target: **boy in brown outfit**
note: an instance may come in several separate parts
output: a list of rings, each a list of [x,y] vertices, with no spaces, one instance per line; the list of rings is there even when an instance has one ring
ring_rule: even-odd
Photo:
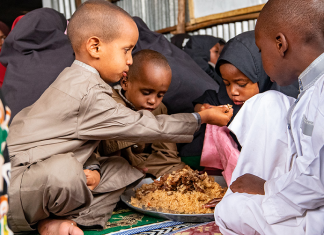
[[[112,97],[116,102],[121,104],[136,111],[141,110],[146,110],[150,111],[155,115],[168,114],[166,106],[162,102],[163,96],[167,91],[171,82],[172,72],[167,60],[163,55],[153,50],[146,49],[138,52],[133,56],[133,63],[130,67],[127,77],[123,77],[120,84],[121,86],[114,87]],[[158,177],[166,173],[170,173],[175,170],[182,169],[185,165],[178,155],[176,143],[169,143],[157,142],[149,144],[141,143],[135,143],[108,140],[100,142],[99,147],[100,155],[106,156],[109,155],[117,155],[116,151],[120,151],[121,156],[127,159],[130,164],[135,167],[140,169],[144,169],[146,173]]]
[[[100,140],[108,139],[135,142],[153,142],[157,141],[174,142],[191,142],[193,133],[199,128],[199,122],[222,125],[226,125],[233,112],[225,107],[219,107],[198,113],[155,116],[150,112],[143,110],[136,112],[114,101],[112,97],[112,89],[107,83],[117,82],[126,75],[132,62],[131,52],[138,39],[138,31],[135,23],[125,11],[106,1],[90,0],[81,5],[71,18],[68,28],[68,35],[75,53],[75,60],[71,67],[66,68],[36,102],[16,115],[10,127],[8,145],[12,164],[11,183],[9,190],[10,201],[8,219],[14,232],[27,231],[38,229],[40,234],[83,234],[77,225],[90,228],[103,229],[124,189],[143,177],[142,173],[128,164],[126,160],[118,156],[103,157],[98,160],[93,153]]]

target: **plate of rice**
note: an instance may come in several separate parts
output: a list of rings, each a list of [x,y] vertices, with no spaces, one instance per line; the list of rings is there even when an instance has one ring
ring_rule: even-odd
[[[201,174],[197,171],[192,170],[189,166],[187,166],[180,170],[172,172],[171,174],[166,174],[155,180],[148,178],[143,179],[135,188],[126,190],[121,196],[121,200],[134,210],[144,214],[160,218],[169,219],[174,221],[189,222],[206,222],[214,220],[213,208],[208,208],[203,205],[215,198],[221,198],[225,195],[227,188],[226,182],[222,176],[208,176],[207,173]]]

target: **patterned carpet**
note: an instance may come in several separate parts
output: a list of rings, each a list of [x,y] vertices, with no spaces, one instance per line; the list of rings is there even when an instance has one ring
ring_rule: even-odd
[[[161,223],[153,224],[145,226],[119,231],[114,233],[110,233],[109,235],[164,235],[168,234],[179,235],[221,235],[218,226],[216,226],[214,222],[200,223],[201,224],[191,223],[186,223],[167,221]]]

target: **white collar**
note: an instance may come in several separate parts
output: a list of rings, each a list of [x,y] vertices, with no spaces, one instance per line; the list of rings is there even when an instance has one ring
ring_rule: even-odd
[[[298,79],[299,81],[299,86],[300,92],[302,92],[313,86],[316,81],[323,75],[324,71],[324,53],[322,53],[319,57],[312,62],[300,75]]]
[[[72,63],[75,64],[84,68],[91,72],[100,76],[99,72],[94,68],[93,67],[78,60],[76,60]]]

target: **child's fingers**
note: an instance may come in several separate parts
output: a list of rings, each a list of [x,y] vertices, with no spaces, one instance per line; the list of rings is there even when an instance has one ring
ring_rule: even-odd
[[[229,112],[226,112],[227,115],[231,117],[233,116],[233,108],[231,108],[227,111]]]

